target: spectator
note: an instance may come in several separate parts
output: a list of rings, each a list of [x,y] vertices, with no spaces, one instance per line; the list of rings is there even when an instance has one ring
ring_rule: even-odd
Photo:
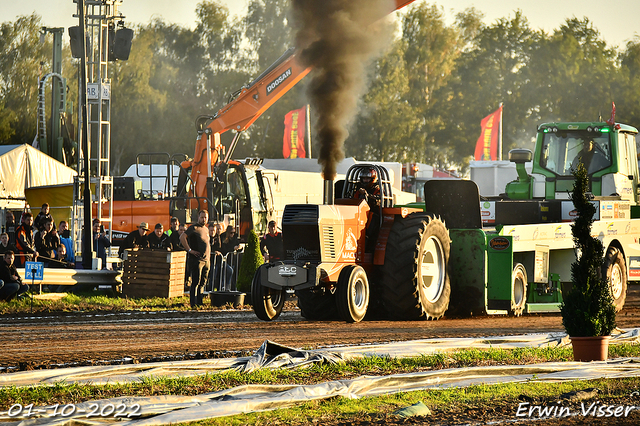
[[[8,233],[4,232],[5,233],[0,234],[0,255],[5,255],[3,254],[10,250],[14,252],[14,253],[18,251],[17,250],[14,245],[9,242],[9,237]]]
[[[76,264],[67,261],[67,257],[66,246],[61,243],[56,249],[56,254],[55,261],[50,262],[49,267],[54,268],[74,268]]]
[[[282,234],[277,231],[276,222],[272,220],[268,225],[268,233],[263,238],[260,244],[261,252],[265,258],[265,262],[274,262],[283,260],[284,256],[284,251]]]
[[[107,269],[106,260],[107,252],[107,248],[111,247],[111,243],[107,237],[105,233],[104,228],[99,221],[97,222],[94,221],[93,228],[93,251],[96,252],[96,257],[102,260],[102,269]]]
[[[26,293],[29,289],[28,285],[22,283],[21,277],[19,275],[14,264],[15,255],[12,251],[8,251],[3,255],[3,260],[0,264],[0,280],[3,284],[2,288],[0,288],[0,300],[10,301],[15,297],[19,297]]]
[[[154,228],[154,232],[147,236],[148,243],[150,248],[155,249],[167,249],[171,250],[172,246],[171,247],[170,237],[163,232],[163,226],[161,223],[157,223]]]
[[[228,225],[225,233],[222,234],[221,253],[224,255],[237,250],[240,248],[239,241],[238,237],[235,236],[236,232],[234,227],[232,225]]]
[[[149,247],[147,237],[148,225],[146,222],[142,222],[137,230],[130,232],[125,239],[119,249],[119,256],[122,257],[122,255],[126,249],[139,248],[145,248]]]
[[[212,282],[212,288],[214,287],[221,291],[225,289],[224,283],[231,275],[233,271],[231,267],[225,262],[222,253],[221,254],[222,246],[221,233],[222,225],[216,222],[209,224],[210,245],[211,251],[211,267],[209,281]],[[223,281],[221,281],[220,275],[223,264],[226,273]]]
[[[15,246],[15,229],[16,231],[15,219],[14,215],[11,211],[7,210],[5,216],[5,228],[7,235],[8,233],[9,240],[8,240],[11,245]]]
[[[47,267],[49,266],[49,259],[53,259],[55,256],[55,250],[60,244],[60,240],[55,229],[53,229],[53,224],[51,219],[45,217],[44,222],[44,226],[42,230],[35,235],[35,244],[38,254]]]
[[[222,247],[221,232],[221,224],[217,223],[209,223],[209,229],[210,243],[212,254],[216,254],[220,255]]]
[[[176,217],[172,217],[170,220],[170,229],[166,231],[166,233],[169,237],[170,236],[174,233],[176,233],[178,232],[178,228],[180,223],[178,218]]]
[[[181,235],[180,240],[181,244],[188,251],[188,266],[191,278],[190,301],[191,307],[196,307],[203,304],[203,299],[202,292],[207,281],[210,264],[210,256],[209,233],[207,228],[208,214],[207,210],[200,210],[198,217],[198,223],[192,225]]]
[[[50,208],[48,203],[44,203],[41,208],[41,210],[38,214],[34,220],[34,226],[37,231],[43,231],[45,224],[45,222],[48,218],[53,224],[53,229],[55,229],[55,224],[52,216],[50,213]]]
[[[170,229],[166,232],[170,239],[172,250],[182,250],[182,247],[180,245],[180,237],[181,233],[180,230],[181,228],[183,233],[185,229],[183,224],[181,225],[178,218],[172,216],[170,224]]]
[[[37,260],[37,253],[35,247],[33,235],[33,216],[29,211],[22,214],[22,223],[16,230],[16,246],[18,250],[16,266],[23,267],[26,261]]]
[[[66,252],[66,256],[65,261],[69,263],[75,263],[74,249],[73,245],[73,241],[70,235],[70,232],[68,228],[68,223],[65,221],[60,221],[58,228],[58,235],[60,238],[60,242],[65,246]]]

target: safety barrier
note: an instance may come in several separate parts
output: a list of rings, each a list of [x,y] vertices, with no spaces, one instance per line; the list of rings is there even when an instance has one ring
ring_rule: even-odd
[[[89,284],[97,286],[102,285],[109,285],[114,286],[122,284],[122,271],[106,270],[95,270],[44,268],[42,281],[36,280],[34,284],[53,285],[65,285],[72,286],[78,284]],[[17,268],[18,274],[22,277],[24,284],[31,284],[31,280],[25,279],[25,272],[24,268]]]
[[[210,293],[216,291],[232,292],[237,291],[236,284],[240,262],[243,252],[242,250],[227,253],[226,255],[214,255],[212,258],[209,277],[204,293]]]

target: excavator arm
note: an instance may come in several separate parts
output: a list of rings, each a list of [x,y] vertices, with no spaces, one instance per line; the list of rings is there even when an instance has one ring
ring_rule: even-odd
[[[294,48],[290,48],[273,64],[248,85],[239,90],[234,99],[222,108],[214,116],[201,116],[196,121],[196,126],[198,133],[194,158],[188,161],[183,162],[182,167],[192,169],[191,175],[194,183],[193,193],[196,197],[207,198],[207,178],[212,177],[213,168],[220,159],[221,154],[224,148],[220,141],[220,135],[229,130],[235,130],[237,134],[227,152],[224,162],[228,161],[232,154],[239,134],[253,124],[256,120],[278,100],[306,76],[311,71],[310,67],[301,66],[296,59],[297,53]],[[388,11],[391,13],[413,2],[415,0],[395,0],[395,9]]]

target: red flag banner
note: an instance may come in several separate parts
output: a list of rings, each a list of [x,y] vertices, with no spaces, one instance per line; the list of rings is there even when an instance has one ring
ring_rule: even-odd
[[[498,148],[499,142],[500,122],[502,115],[502,105],[499,109],[486,117],[481,122],[481,133],[476,145],[474,159],[481,161],[487,161],[491,160],[494,161],[498,159]]]
[[[606,123],[612,126],[615,124],[616,107],[614,102],[612,102],[612,108],[611,117],[610,119],[606,121]]]
[[[293,110],[286,114],[284,122],[285,126],[283,142],[283,158],[306,158],[305,143],[306,111],[306,106],[299,109]]]

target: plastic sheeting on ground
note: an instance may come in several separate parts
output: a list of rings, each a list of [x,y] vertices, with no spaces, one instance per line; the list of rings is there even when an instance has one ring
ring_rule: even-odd
[[[105,407],[125,407],[124,413],[136,411],[141,416],[130,419],[117,419],[120,425],[160,425],[196,421],[212,418],[289,407],[297,404],[340,396],[350,398],[370,397],[401,392],[515,382],[555,382],[604,378],[640,377],[640,358],[625,358],[603,362],[583,363],[577,362],[551,363],[517,366],[491,366],[459,368],[383,376],[364,376],[350,380],[341,380],[311,385],[246,385],[211,393],[190,397],[173,396],[149,397],[124,397],[107,400],[93,401],[73,405],[74,415],[52,417],[53,408],[36,416],[22,417],[0,415],[0,424],[8,424],[47,425],[105,424],[117,421],[111,417],[87,417],[92,410],[98,412]]]
[[[448,338],[426,339],[383,344],[334,347],[326,349],[308,351],[290,348],[267,341],[250,357],[178,361],[120,365],[78,367],[43,370],[26,371],[0,375],[0,386],[52,385],[56,382],[100,384],[134,382],[149,377],[186,377],[231,370],[249,372],[259,368],[300,368],[315,362],[339,362],[368,356],[409,357],[470,348],[483,349],[495,348],[508,349],[527,347],[551,347],[569,345],[569,338],[564,332],[512,336],[469,338]],[[640,328],[616,331],[611,340],[611,344],[630,342],[640,342]]]

